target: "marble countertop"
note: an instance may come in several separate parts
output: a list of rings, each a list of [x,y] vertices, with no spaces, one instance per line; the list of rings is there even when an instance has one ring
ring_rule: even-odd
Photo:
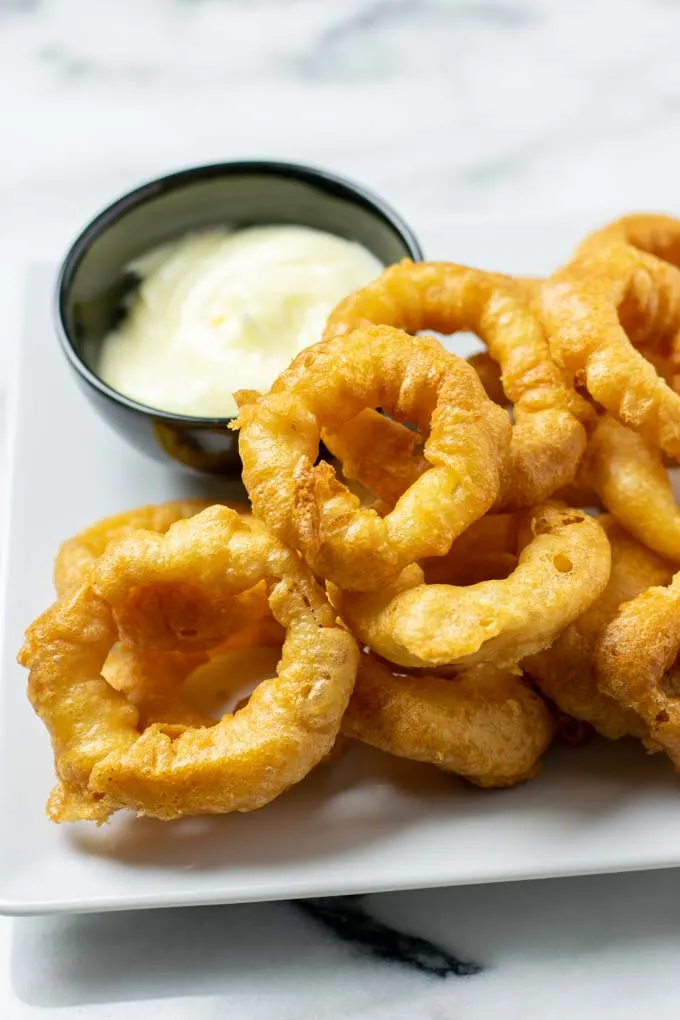
[[[86,218],[118,192],[161,171],[193,163],[249,156],[288,158],[327,166],[372,186],[399,208],[428,245],[439,249],[460,216],[544,215],[588,206],[605,215],[635,207],[679,208],[676,182],[680,160],[680,4],[663,0],[280,0],[0,0],[0,290],[4,340],[0,347],[0,398],[5,392],[16,343],[24,266],[32,259],[56,258]],[[538,1018],[550,1020],[567,1016],[669,1019],[677,1017],[680,873],[661,872],[380,896],[354,901],[283,904],[47,919],[0,920],[0,1018],[18,1020],[40,1016],[116,1020],[246,1017],[269,1020]]]

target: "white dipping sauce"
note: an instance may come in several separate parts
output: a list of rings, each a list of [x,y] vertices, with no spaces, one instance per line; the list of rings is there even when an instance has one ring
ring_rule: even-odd
[[[362,246],[326,232],[295,226],[272,226],[247,229],[233,233],[220,229],[192,234],[136,260],[128,268],[143,279],[119,328],[104,337],[95,371],[114,389],[150,407],[194,416],[223,417],[237,413],[232,392],[239,389],[266,390],[299,351],[320,339],[329,313],[343,297],[374,279],[384,267]]]

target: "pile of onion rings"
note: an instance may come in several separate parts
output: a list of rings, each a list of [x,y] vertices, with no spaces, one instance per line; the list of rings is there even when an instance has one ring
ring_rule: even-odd
[[[238,506],[180,501],[128,511],[96,523],[62,545],[53,568],[57,600],[29,628],[18,660],[29,670],[28,697],[51,735],[57,780],[47,810],[53,821],[106,820],[119,809],[168,821],[185,815],[257,810],[355,741],[450,772],[479,787],[507,787],[532,778],[552,740],[575,726],[614,740],[628,735],[680,765],[680,515],[669,470],[680,458],[680,220],[637,213],[592,233],[550,278],[527,280],[443,262],[397,264],[335,308],[318,343],[299,354],[268,391],[235,393],[245,496]],[[475,332],[486,349],[465,361],[424,330]],[[245,675],[260,669],[268,673],[252,690]]]

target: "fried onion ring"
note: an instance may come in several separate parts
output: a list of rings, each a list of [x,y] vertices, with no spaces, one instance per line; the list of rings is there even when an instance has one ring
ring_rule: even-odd
[[[680,562],[680,508],[676,501],[672,484],[660,452],[640,435],[627,428],[610,416],[601,417],[591,437],[580,471],[580,477],[585,485],[589,486],[610,512],[631,534],[651,550],[676,562]]]
[[[423,556],[444,554],[458,535],[489,509],[498,496],[501,470],[508,449],[511,428],[506,413],[488,399],[474,370],[466,362],[447,352],[434,338],[413,338],[395,328],[361,329],[337,339],[322,342],[302,352],[274,384],[270,393],[240,407],[237,424],[244,479],[254,509],[286,544],[300,550],[314,572],[349,589],[370,590],[395,578],[403,567]],[[385,517],[366,507],[337,478],[329,463],[316,463],[321,428],[336,431],[366,408],[381,407],[395,419],[414,423],[427,438],[422,451],[430,467],[405,491]]]
[[[607,624],[613,619],[622,603],[634,598],[649,587],[669,583],[675,569],[672,564],[645,548],[629,534],[612,517],[603,517],[598,519],[605,530],[611,544],[612,560],[610,579],[604,591],[585,613],[566,628],[551,647],[523,661],[520,665],[545,695],[570,716],[587,722],[602,735],[610,739],[617,739],[629,734],[645,739],[648,735],[647,728],[638,715],[598,689],[594,664],[594,656],[598,638]]]
[[[680,267],[680,220],[664,214],[635,213],[623,216],[591,233],[579,246],[576,253],[577,260],[615,242],[622,242],[639,250]]]
[[[107,552],[96,568],[115,602],[147,579],[179,581],[189,572],[218,604],[221,596],[265,579],[272,614],[287,631],[277,677],[258,686],[244,709],[209,727],[154,723],[142,730],[138,709],[101,677],[102,668],[119,635],[111,605],[89,582],[63,596],[29,628],[19,661],[30,669],[28,697],[51,733],[59,784],[48,806],[55,821],[91,818],[101,821],[121,807],[166,820],[188,814],[252,810],[263,805],[300,780],[331,749],[354,683],[358,654],[353,636],[336,625],[335,615],[324,594],[300,559],[260,528],[253,528],[233,510],[217,506],[173,525],[164,537],[150,532],[132,532]],[[119,577],[111,574],[112,563],[122,568]]]
[[[243,527],[236,530],[227,548],[219,550],[219,537],[226,530],[219,504],[201,513],[195,549],[187,546],[181,528],[155,534],[145,530],[130,533],[108,546],[107,551],[96,563],[92,577],[93,586],[111,607],[121,641],[130,646],[148,651],[190,651],[214,648],[246,627],[254,626],[271,618],[266,585],[262,578],[261,562],[272,539],[258,520],[246,515],[238,515]],[[212,586],[190,566],[209,550],[223,562],[225,578],[210,576]],[[173,571],[169,570],[164,558],[172,557]],[[244,586],[243,580],[252,577],[252,584]]]
[[[449,263],[413,263],[407,260],[386,269],[379,278],[345,299],[330,316],[325,336],[342,336],[355,327],[388,324],[413,332],[429,328],[445,333],[471,329],[483,339],[490,355],[502,372],[503,403],[513,404],[514,422],[510,452],[498,505],[507,508],[533,506],[572,480],[587,440],[582,422],[592,418],[592,411],[552,359],[539,317],[522,286],[506,277]],[[490,388],[495,387],[484,360],[480,360]],[[340,456],[331,439],[324,437],[332,452]]]
[[[680,324],[680,274],[676,267],[622,243],[599,248],[584,261],[571,264],[546,281],[541,292],[541,309],[552,355],[563,368],[584,383],[590,395],[616,418],[675,459],[680,458],[680,396],[671,389],[634,344],[647,345],[653,336],[658,342],[675,334]]]
[[[110,542],[130,529],[140,528],[163,533],[176,521],[190,517],[212,505],[209,501],[197,500],[179,500],[156,505],[148,505],[122,512],[99,521],[62,543],[56,557],[54,569],[54,583],[58,596],[82,584],[89,575],[96,561],[103,553]],[[230,504],[237,512],[247,513],[248,509],[245,504]]]
[[[676,574],[667,587],[651,587],[623,605],[601,634],[596,654],[596,669],[599,688],[625,708],[640,716],[648,728],[652,741],[663,748],[676,766],[680,769],[680,673],[677,662],[680,645],[680,574]]]
[[[423,440],[419,433],[371,409],[365,409],[336,432],[323,431],[323,438],[327,447],[341,463],[346,479],[358,482],[381,501],[392,507],[410,485],[428,469],[429,465],[422,452]],[[489,398],[501,407],[508,403],[502,388],[500,369],[487,352],[482,352],[467,359],[477,373]],[[253,399],[252,391],[245,391],[243,402]]]
[[[442,679],[438,677],[394,675],[388,665],[365,653],[361,656],[356,685],[342,724],[344,734],[397,756],[428,763],[457,774],[482,787],[503,787],[515,785],[535,775],[539,758],[551,742],[554,730],[552,718],[545,704],[520,677],[487,666],[479,667],[454,679]]]
[[[521,527],[533,537],[520,553],[516,569],[506,579],[486,581],[466,587],[423,583],[423,568],[414,564],[402,572],[397,581],[379,591],[367,593],[345,592],[332,585],[328,591],[342,618],[359,640],[388,661],[410,668],[454,665],[463,670],[487,662],[501,668],[512,667],[521,659],[550,645],[560,632],[590,606],[605,588],[610,572],[610,548],[605,533],[595,519],[579,510],[572,510],[548,503],[520,516]]]

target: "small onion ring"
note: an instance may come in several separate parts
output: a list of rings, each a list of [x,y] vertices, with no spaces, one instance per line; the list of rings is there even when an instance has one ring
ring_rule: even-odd
[[[551,358],[539,315],[530,300],[526,287],[507,277],[449,263],[415,263],[405,260],[386,269],[380,277],[343,301],[329,317],[325,337],[341,336],[360,326],[387,324],[412,332],[428,328],[447,333],[471,329],[483,339],[493,360],[500,366],[504,395],[513,406],[514,422],[509,458],[498,503],[499,508],[532,507],[572,480],[587,440],[581,422],[591,420],[592,411]],[[490,376],[484,360],[479,360],[486,377]],[[333,453],[340,456],[330,441],[326,441]],[[487,385],[495,386],[492,377]]]
[[[335,615],[324,594],[301,561],[262,529],[254,528],[227,507],[213,507],[194,517],[174,524],[164,537],[148,532],[132,532],[106,553],[95,572],[119,601],[139,583],[165,576],[176,582],[189,571],[212,597],[250,587],[252,581],[266,580],[271,613],[287,631],[277,677],[258,686],[244,709],[207,728],[155,723],[140,731],[138,709],[101,677],[102,667],[119,635],[110,604],[89,582],[63,596],[29,628],[19,661],[30,669],[29,698],[51,734],[60,784],[48,805],[54,821],[93,818],[101,822],[121,806],[165,820],[187,814],[252,810],[263,805],[300,780],[331,749],[354,683],[359,651],[351,634],[336,625]],[[121,576],[113,577],[105,560],[121,566]]]
[[[643,346],[653,338],[660,344],[664,337],[672,338],[680,325],[680,271],[667,263],[622,243],[600,248],[583,261],[573,263],[544,282],[541,292],[541,309],[552,355],[559,364],[583,383],[592,397],[619,420],[675,459],[680,458],[680,396],[669,387],[633,343]]]
[[[360,658],[356,685],[342,724],[342,733],[397,756],[428,763],[457,774],[482,787],[507,787],[531,778],[538,770],[537,761],[553,739],[554,723],[546,705],[519,676],[484,666],[453,679],[435,677],[395,675],[388,665],[365,653]]]
[[[601,595],[583,614],[563,631],[551,647],[521,662],[522,668],[546,696],[571,717],[587,722],[602,735],[613,740],[629,734],[644,739],[648,739],[648,730],[638,715],[598,689],[594,663],[594,655],[598,639],[607,624],[613,619],[622,603],[632,599],[651,586],[669,583],[675,569],[672,564],[644,547],[611,517],[605,516],[598,519],[607,534],[612,549],[612,564],[609,582]]]
[[[374,589],[396,577],[404,566],[423,556],[444,554],[461,532],[490,508],[498,496],[501,470],[509,447],[511,427],[505,412],[488,399],[476,373],[466,362],[449,353],[434,338],[413,338],[397,329],[377,326],[318,344],[302,352],[274,384],[270,393],[251,403],[241,403],[237,424],[244,479],[254,509],[284,542],[300,551],[317,575],[356,590]],[[336,477],[329,463],[315,464],[322,427],[335,432],[366,408],[382,407],[391,417],[414,423],[427,438],[422,452],[430,465],[384,517],[364,506]]]
[[[668,587],[651,587],[623,605],[612,621],[606,626],[599,639],[596,655],[597,680],[600,690],[642,718],[648,729],[652,741],[664,749],[676,766],[680,769],[680,671],[677,665],[677,658],[680,651],[680,574],[675,574]]]
[[[583,512],[548,503],[520,515],[531,539],[520,553],[516,569],[506,579],[486,581],[466,587],[423,583],[423,569],[415,564],[406,569],[394,583],[377,592],[346,592],[329,585],[329,594],[340,615],[361,642],[388,661],[410,668],[454,665],[464,670],[485,662],[501,668],[514,666],[519,660],[550,645],[564,628],[585,611],[603,591],[610,572],[610,548],[606,535],[596,520]]]

